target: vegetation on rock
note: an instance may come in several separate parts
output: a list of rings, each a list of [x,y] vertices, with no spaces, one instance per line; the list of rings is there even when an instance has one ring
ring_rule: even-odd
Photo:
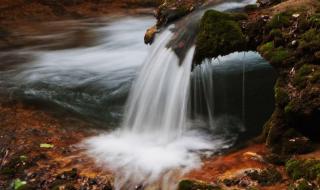
[[[220,187],[212,185],[199,181],[191,180],[186,180],[188,179],[180,181],[178,186],[178,190],[223,190]]]
[[[265,186],[271,185],[277,183],[282,180],[282,177],[280,173],[274,168],[270,168],[263,170],[259,172],[260,171],[255,170],[251,172],[248,172],[247,175],[253,180],[257,181],[260,185]]]
[[[205,13],[201,20],[199,32],[197,36],[196,44],[196,48],[195,59],[197,63],[206,58],[214,58],[218,56],[226,55],[235,51],[240,51],[245,49],[245,37],[237,20],[244,19],[243,15],[234,15],[232,14],[219,12],[214,10],[210,10]]]

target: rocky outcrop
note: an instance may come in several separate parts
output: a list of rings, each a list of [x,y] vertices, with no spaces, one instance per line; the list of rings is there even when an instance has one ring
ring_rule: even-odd
[[[242,45],[246,43],[245,36],[242,31],[239,22],[241,20],[247,19],[246,15],[242,14],[236,14],[224,13],[212,10],[205,13],[201,21],[200,26],[200,30],[197,36],[196,43],[196,52],[195,57],[196,63],[200,63],[204,58],[209,57],[214,57],[226,55],[232,52],[246,50],[246,46]]]
[[[239,20],[230,19],[232,16],[222,13],[218,13],[225,16],[217,20],[212,16],[214,12],[207,12],[202,19],[197,41],[196,55],[198,55],[198,62],[205,58],[211,58],[237,51],[250,50],[256,50],[275,68],[278,73],[278,78],[275,88],[276,109],[265,126],[264,135],[267,144],[273,152],[280,154],[288,154],[305,153],[312,150],[311,143],[319,141],[320,133],[320,67],[319,63],[320,47],[320,2],[314,0],[302,2],[299,4],[294,0],[290,0],[272,7],[266,8],[249,9],[248,18]],[[216,26],[220,27],[211,27],[211,25]]]
[[[172,0],[164,0],[162,4],[157,8],[155,12],[155,16],[157,20],[157,23],[153,26],[148,29],[145,36],[145,43],[150,45],[153,41],[155,34],[163,27],[184,16],[192,12],[196,9],[200,7],[207,0],[182,0],[178,1]]]

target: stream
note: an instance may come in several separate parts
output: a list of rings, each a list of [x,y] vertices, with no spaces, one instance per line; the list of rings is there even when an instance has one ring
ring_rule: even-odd
[[[80,146],[86,149],[88,154],[104,167],[111,169],[115,172],[115,189],[129,189],[156,184],[163,189],[172,189],[176,184],[175,179],[193,169],[201,167],[201,159],[238,146],[246,140],[257,136],[273,110],[273,87],[276,75],[271,66],[256,52],[238,52],[212,60],[206,60],[191,71],[194,49],[191,45],[183,58],[181,67],[179,64],[180,60],[167,45],[173,35],[170,26],[157,36],[154,44],[150,47],[143,43],[144,31],[156,21],[151,16],[132,16],[130,17],[118,17],[93,23],[89,20],[78,21],[78,27],[67,27],[62,33],[29,36],[46,42],[40,44],[0,53],[0,57],[3,61],[0,65],[0,96],[7,100],[20,101],[39,106],[44,109],[63,114],[68,113],[93,123],[106,132],[101,135],[84,140]],[[93,41],[82,47],[66,47],[62,44],[76,31],[84,30],[95,37]],[[226,10],[243,6],[248,2],[218,4],[217,9]],[[61,43],[58,48],[52,48],[52,42]]]

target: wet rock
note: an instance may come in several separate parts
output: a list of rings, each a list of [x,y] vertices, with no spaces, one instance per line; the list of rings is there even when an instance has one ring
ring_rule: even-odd
[[[159,28],[180,18],[188,14],[193,11],[197,7],[201,5],[204,1],[186,1],[188,0],[182,1],[178,1],[166,0],[163,4],[159,6],[157,10],[155,15],[157,19],[157,27]]]
[[[271,153],[266,155],[265,154],[264,160],[265,160],[269,163],[276,165],[283,165],[287,162],[286,161],[290,159],[290,156],[273,153]]]
[[[262,156],[254,152],[246,152],[242,155],[245,157],[249,159],[261,162],[264,162],[264,160]]]
[[[272,185],[281,181],[282,179],[282,177],[280,173],[274,168],[269,168],[259,171],[258,170],[250,171],[246,172],[247,176],[248,176],[253,180],[257,181],[260,185],[265,186],[267,186]]]
[[[226,55],[235,51],[240,51],[246,49],[246,40],[244,35],[238,22],[237,23],[238,17],[231,14],[219,12],[214,10],[210,10],[205,13],[201,20],[200,28],[199,32],[197,36],[196,45],[195,59],[197,63],[200,63],[203,59],[208,58],[214,58],[220,55],[221,56]]]
[[[223,190],[218,186],[209,184],[204,182],[193,180],[187,180],[187,179],[179,182],[178,186],[178,190]]]
[[[154,40],[155,36],[158,31],[158,30],[156,26],[152,26],[154,27],[150,27],[149,30],[148,28],[145,34],[144,39],[145,44],[152,44]]]

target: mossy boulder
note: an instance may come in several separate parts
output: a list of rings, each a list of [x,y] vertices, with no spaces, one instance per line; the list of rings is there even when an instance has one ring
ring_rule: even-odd
[[[155,25],[159,28],[168,24],[188,14],[193,11],[204,3],[204,0],[190,0],[186,1],[164,0],[162,5],[160,5],[156,11],[157,24]]]
[[[306,137],[304,136],[296,130],[292,128],[290,128],[283,134],[282,141],[282,154],[286,155],[295,154],[302,154],[312,152],[314,149],[313,145],[310,140]]]
[[[308,83],[308,80],[312,78],[313,72],[315,72],[316,68],[315,66],[309,64],[305,64],[301,67],[300,67],[294,75],[293,79],[293,83],[296,87],[300,89],[305,88]]]
[[[178,190],[223,190],[220,187],[213,185],[200,181],[186,179],[181,181],[180,181],[178,185]]]
[[[316,64],[318,63],[317,59],[318,60],[316,52],[320,51],[320,32],[316,29],[312,28],[310,29],[301,35],[299,42],[298,51],[299,55],[303,56],[308,55],[310,56],[306,57],[307,61],[309,61],[309,63],[313,63]]]
[[[275,101],[278,106],[283,107],[284,107],[289,103],[290,99],[289,95],[286,88],[285,87],[285,86],[281,80],[279,78],[276,83],[274,88],[275,96]]]
[[[288,12],[283,12],[278,14],[277,14],[273,16],[271,20],[267,23],[266,27],[270,29],[270,30],[275,29],[279,29],[281,28],[290,26],[290,22],[291,14]]]
[[[246,5],[244,8],[245,12],[250,12],[254,11],[258,9],[258,5],[256,4],[248,4],[250,5]]]
[[[251,171],[246,173],[251,179],[257,181],[260,185],[265,186],[273,185],[281,181],[282,180],[282,176],[281,176],[280,172],[279,172],[274,168],[268,168],[261,171],[256,171],[258,170]]]
[[[235,51],[242,51],[246,49],[246,40],[244,35],[242,32],[240,25],[237,21],[240,19],[244,19],[244,17],[239,17],[239,15],[234,15],[213,10],[208,10],[204,15],[201,20],[199,32],[197,36],[196,43],[196,48],[195,59],[197,63],[201,62],[204,58],[214,58],[220,56],[226,55]]]
[[[273,41],[270,41],[258,47],[258,50],[262,55],[264,57],[268,60],[269,60],[270,64],[271,64],[275,66],[280,66],[283,64],[285,64],[285,61],[289,59],[292,55],[292,54],[287,48],[281,47],[282,46],[276,48]]]
[[[311,180],[315,180],[320,177],[320,160],[311,159],[303,160],[292,159],[288,161],[287,161],[286,165],[285,165],[288,176],[294,180],[302,179]]]
[[[315,28],[320,29],[320,13],[317,13],[313,15],[309,18],[309,22],[311,26]]]

